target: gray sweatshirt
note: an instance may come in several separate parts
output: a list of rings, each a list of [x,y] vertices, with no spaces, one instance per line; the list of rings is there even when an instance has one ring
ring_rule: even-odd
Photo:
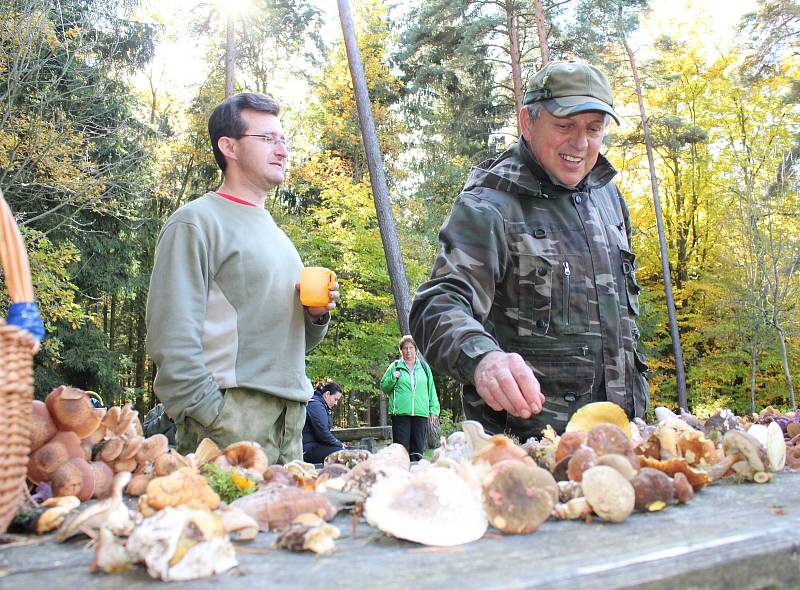
[[[327,314],[321,326],[304,310],[295,287],[303,264],[294,246],[266,210],[232,201],[214,193],[208,193],[178,209],[167,221],[159,234],[147,303],[147,348],[157,367],[154,389],[170,416],[180,425],[187,414],[206,427],[217,417],[222,401],[221,388],[244,387],[294,401],[305,402],[312,396],[313,388],[305,373],[305,353],[319,343],[327,330]]]

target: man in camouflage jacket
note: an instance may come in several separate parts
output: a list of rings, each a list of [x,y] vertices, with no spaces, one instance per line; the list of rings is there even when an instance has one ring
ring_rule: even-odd
[[[440,232],[440,249],[429,280],[419,287],[411,309],[411,333],[432,366],[462,382],[465,417],[480,421],[490,433],[508,432],[524,440],[551,424],[560,433],[575,410],[590,401],[609,400],[621,406],[630,417],[644,415],[649,402],[649,390],[644,374],[648,369],[636,349],[639,287],[635,280],[629,209],[612,178],[617,172],[599,152],[609,118],[618,120],[609,83],[601,70],[585,64],[554,62],[532,76],[519,116],[521,139],[496,159],[476,166]]]

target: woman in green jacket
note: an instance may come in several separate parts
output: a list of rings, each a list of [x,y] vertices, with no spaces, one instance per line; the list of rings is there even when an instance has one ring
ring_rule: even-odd
[[[426,439],[429,419],[434,425],[438,425],[438,416],[440,409],[432,374],[428,365],[417,353],[415,342],[409,334],[401,338],[399,348],[402,358],[391,363],[382,378],[380,384],[381,390],[389,396],[388,411],[392,420],[393,442],[401,444],[408,450],[412,460],[420,460],[426,447]]]

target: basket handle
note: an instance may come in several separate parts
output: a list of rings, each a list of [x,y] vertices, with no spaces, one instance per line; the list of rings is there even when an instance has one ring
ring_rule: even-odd
[[[12,303],[33,302],[34,297],[29,264],[23,240],[15,222],[11,211],[0,190],[0,261],[5,271],[5,280]]]

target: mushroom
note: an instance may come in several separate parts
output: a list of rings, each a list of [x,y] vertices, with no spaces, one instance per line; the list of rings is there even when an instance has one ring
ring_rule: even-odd
[[[766,451],[756,438],[746,432],[738,430],[730,430],[723,436],[723,447],[726,457],[738,459],[730,466],[739,476],[747,480],[759,483],[765,483],[771,479],[771,474],[767,472],[769,466]]]
[[[35,399],[32,403],[31,424],[30,432],[31,438],[31,444],[30,449],[32,453],[43,445],[55,435],[57,431],[57,427],[51,417],[44,402]]]
[[[675,458],[668,460],[659,460],[641,455],[639,459],[642,467],[650,467],[659,470],[672,477],[677,473],[683,473],[695,491],[699,490],[725,474],[730,467],[730,463],[726,466],[721,462],[712,466],[707,469],[696,469],[690,466],[684,458]]]
[[[535,463],[525,450],[514,443],[511,439],[504,435],[492,435],[488,444],[473,454],[472,462],[485,461],[492,465],[505,460],[510,460],[524,462],[530,465],[534,465]]]
[[[325,554],[333,552],[335,548],[334,540],[340,536],[340,532],[338,528],[318,518],[316,524],[305,522],[294,522],[278,536],[274,546],[294,551],[301,551],[305,550],[312,551],[318,554]]]
[[[223,454],[232,467],[239,467],[255,471],[262,476],[269,464],[268,458],[259,443],[246,441],[232,444],[225,448]]]
[[[50,480],[53,496],[76,496],[83,502],[89,500],[92,496],[94,488],[94,471],[90,464],[82,458],[72,458],[56,469],[50,476]]]
[[[616,425],[607,423],[595,425],[588,433],[586,445],[595,450],[598,456],[609,454],[626,454],[630,449],[630,436]]]
[[[553,479],[551,491],[538,486],[540,482],[538,471],[543,471],[541,468],[511,460],[495,463],[483,484],[483,503],[489,522],[501,532],[516,534],[526,534],[534,531],[551,515],[557,494],[557,489]]]
[[[611,454],[606,454],[597,458],[596,465],[607,465],[617,470],[629,481],[633,479],[638,470],[638,459],[636,459],[636,467],[632,464],[631,460],[627,455]]]
[[[558,462],[566,457],[570,456],[580,447],[586,444],[587,433],[583,431],[573,431],[569,432],[565,432],[560,438],[555,453],[555,461]]]
[[[90,463],[94,473],[94,485],[93,498],[100,499],[105,499],[111,494],[113,486],[114,472],[108,464],[102,461],[94,461]]]
[[[580,483],[583,474],[586,470],[594,466],[598,458],[597,453],[591,447],[585,446],[581,446],[577,448],[569,459],[567,470],[568,479]]]
[[[77,458],[84,459],[85,454],[77,434],[71,431],[57,432],[50,440],[38,449],[31,455],[28,466],[28,478],[35,483],[49,480],[51,474],[70,459]]]
[[[581,485],[583,490],[584,496],[596,514],[608,522],[622,522],[631,514],[635,506],[635,492],[633,486],[626,478],[610,466],[600,465],[591,468],[584,472]]]
[[[680,433],[677,441],[677,448],[680,455],[685,458],[690,465],[695,466],[712,464],[716,462],[716,447],[714,443],[706,438],[703,432],[696,430],[691,430]]]
[[[166,476],[153,478],[146,487],[146,494],[141,496],[139,500],[140,511],[144,514],[171,506],[187,506],[200,509],[214,509],[220,504],[220,498],[210,487],[205,478],[189,467],[184,467]]]
[[[645,467],[640,470],[631,481],[635,492],[635,508],[644,512],[652,512],[661,510],[673,502],[674,494],[674,487],[673,480],[667,475],[659,470]]]
[[[767,426],[766,448],[769,465],[770,470],[774,472],[780,471],[784,468],[786,461],[786,445],[781,427],[777,423],[773,422]]]
[[[224,529],[230,536],[232,540],[239,541],[247,541],[252,540],[257,536],[259,527],[256,521],[239,508],[232,506],[222,504],[215,512],[221,519]]]
[[[564,503],[557,503],[554,507],[552,516],[560,520],[573,520],[582,519],[587,520],[591,517],[592,511],[591,506],[585,497],[581,496],[569,500]]]
[[[336,510],[324,495],[315,492],[294,487],[276,486],[270,486],[237,499],[229,505],[241,510],[256,521],[260,530],[266,531],[284,528],[298,516],[305,513],[313,513],[327,520],[332,520],[336,514]]]
[[[169,451],[157,457],[154,462],[154,474],[157,476],[165,476],[175,471],[181,467],[189,466],[185,458],[180,455],[174,449],[170,449]]]
[[[218,516],[208,511],[183,507],[177,508],[170,507],[160,511],[142,522],[132,533],[126,544],[126,549],[134,560],[144,562],[150,576],[166,581],[189,580],[219,574],[237,565],[235,551]]]
[[[17,532],[35,534],[42,534],[50,532],[58,528],[63,523],[65,518],[69,513],[80,505],[81,501],[76,496],[63,496],[47,499],[37,507],[19,511],[10,525],[10,532]]]
[[[136,497],[142,496],[146,492],[148,484],[155,476],[151,473],[134,473],[125,489],[126,492],[129,496]]]
[[[490,436],[485,431],[482,424],[476,421],[470,420],[462,421],[461,427],[467,440],[468,445],[472,448],[473,452],[479,451],[484,447],[490,444]]]
[[[602,402],[593,402],[585,405],[578,409],[573,415],[566,426],[565,432],[571,432],[577,430],[583,431],[588,433],[594,426],[605,423],[612,424],[616,426],[625,433],[626,437],[631,438],[630,423],[623,409],[612,402],[604,401]]]
[[[63,385],[51,391],[45,400],[48,411],[58,429],[62,431],[73,431],[81,438],[88,437],[100,424],[104,412],[95,408],[87,394],[79,389]]]
[[[93,446],[92,454],[93,459],[103,461],[110,463],[118,459],[124,448],[125,443],[122,439],[114,435],[113,437],[103,440]]]
[[[543,438],[540,442],[533,438],[531,438],[520,447],[534,460],[536,464],[552,473],[555,470],[556,462],[557,445],[551,441]]]
[[[103,527],[109,529],[113,534],[124,536],[130,534],[134,527],[134,522],[128,509],[123,500],[123,489],[131,477],[129,472],[123,472],[115,476],[111,495],[107,498],[91,505],[66,522],[59,532],[57,538],[58,542],[63,542],[75,535],[87,531],[96,531]]]
[[[694,490],[686,476],[681,472],[677,472],[673,477],[673,487],[675,500],[680,504],[687,504],[694,496]]]
[[[169,442],[166,436],[162,434],[155,434],[145,439],[135,455],[136,463],[141,465],[147,462],[153,462],[162,455],[166,454],[169,450]]]
[[[488,525],[479,491],[469,485],[451,469],[436,466],[414,473],[395,471],[392,476],[383,478],[374,485],[365,505],[365,517],[369,523],[392,536],[427,545],[452,546],[470,542],[482,537]]]
[[[131,460],[137,463],[136,456],[144,443],[144,438],[137,435],[124,437],[124,447],[117,460],[126,462]]]

